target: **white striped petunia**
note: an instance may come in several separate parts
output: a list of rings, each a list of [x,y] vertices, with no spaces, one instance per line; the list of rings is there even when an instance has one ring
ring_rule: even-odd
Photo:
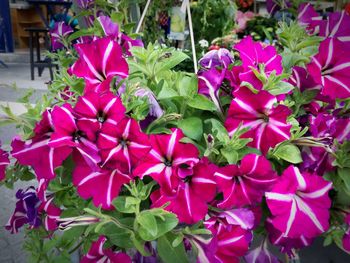
[[[142,132],[137,121],[131,118],[124,118],[116,125],[109,123],[105,123],[98,137],[97,145],[99,147],[102,159],[102,166],[105,167],[116,168],[128,174],[129,175],[140,159],[142,159],[151,149],[151,147],[147,135]]]
[[[54,130],[51,112],[48,108],[43,114],[41,121],[36,124],[34,131],[35,135],[30,140],[24,141],[17,137],[14,138],[11,144],[12,149],[11,154],[22,165],[30,165],[34,170],[38,180],[43,179],[52,180],[55,176],[55,168],[59,167],[65,159],[69,156],[72,150],[69,146],[63,146],[58,149],[49,146],[50,138]]]
[[[108,239],[104,236],[100,236],[96,241],[92,242],[91,246],[89,250],[86,255],[82,258],[80,262],[83,263],[130,263],[132,262],[130,258],[126,253],[119,252],[115,252],[114,253],[113,248],[105,248],[105,244],[107,240]]]
[[[85,93],[92,91],[101,92],[105,92],[110,90],[110,84],[114,77],[117,76],[124,78],[128,76],[128,65],[122,54],[122,48],[117,42],[108,37],[104,37],[96,40],[90,43],[76,44],[75,48],[79,54],[79,58],[72,66],[69,70],[69,72],[79,77],[84,78],[86,86],[85,87]]]
[[[193,174],[193,166],[199,162],[198,155],[199,153],[197,148],[193,144],[187,143],[183,143],[180,141],[184,136],[183,132],[179,129],[172,129],[172,134],[151,135],[150,138],[152,149],[135,169],[133,173],[136,176],[142,177],[148,175],[158,182],[162,190],[166,195],[171,196],[176,195],[180,181]]]
[[[343,42],[335,38],[327,38],[320,43],[318,55],[317,54],[311,58],[311,63],[307,65],[307,70],[317,83],[323,86],[321,93],[323,95],[328,96],[333,99],[342,99],[350,97],[350,80],[348,76],[350,69],[350,42],[348,43]]]
[[[272,169],[270,162],[265,157],[254,154],[247,154],[242,160],[240,166],[230,165],[220,168],[215,174],[215,178],[219,189],[223,192],[224,200],[217,204],[219,208],[223,208],[242,207],[248,205],[253,205],[261,202],[262,197],[266,191],[270,190],[277,178],[277,174]]]
[[[247,88],[243,87],[232,94],[236,97],[232,100],[229,110],[227,118],[225,122],[225,126],[231,136],[236,132],[238,128],[250,128],[242,137],[247,138],[251,138],[254,140],[247,145],[253,147],[254,147],[260,150],[265,156],[269,149],[277,145],[277,144],[290,138],[290,133],[291,125],[286,122],[287,118],[291,113],[291,111],[286,105],[277,105],[277,98],[266,91],[262,90],[255,94]]]
[[[328,16],[326,21],[320,25],[320,30],[319,35],[328,38],[336,38],[341,41],[346,42],[350,42],[350,16],[344,11],[340,12],[334,12],[332,13]]]
[[[214,179],[214,174],[217,170],[217,166],[211,163],[204,157],[200,162],[193,167],[193,174],[186,177],[180,180],[176,196],[169,197],[160,190],[156,191],[151,195],[152,207],[160,207],[169,202],[169,204],[165,209],[176,214],[180,222],[192,224],[204,219],[208,211],[208,203],[213,200],[216,194],[216,183]]]
[[[332,187],[332,183],[325,180],[321,177],[315,174],[301,173],[297,167],[293,166],[289,166],[279,178],[271,191],[265,194],[268,207],[272,215],[271,222],[276,229],[283,233],[283,237],[294,238],[299,238],[303,236],[307,238],[313,238],[328,230],[329,226],[329,210],[331,203],[328,193]]]
[[[114,208],[112,204],[113,199],[117,197],[121,188],[124,183],[129,183],[132,178],[128,175],[123,173],[116,169],[103,169],[95,170],[91,169],[88,165],[84,165],[84,163],[79,163],[81,164],[77,165],[73,173],[73,183],[77,188],[78,193],[81,197],[85,199],[92,198],[93,204],[97,207],[101,206],[104,209],[110,210]]]
[[[74,108],[74,113],[77,119],[77,125],[79,129],[86,134],[90,141],[96,141],[96,136],[104,124],[107,123],[115,125],[121,120],[125,117],[125,108],[122,103],[120,98],[116,96],[110,92],[101,94],[102,93],[90,92],[82,96],[80,96]]]

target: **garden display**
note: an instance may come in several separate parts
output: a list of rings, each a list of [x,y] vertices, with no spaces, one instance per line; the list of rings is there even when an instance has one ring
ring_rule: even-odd
[[[143,43],[141,34],[133,33],[133,24],[127,23],[125,14],[106,1],[78,0],[78,16],[88,27],[73,27],[66,21],[57,22],[51,30],[53,52],[49,55],[60,67],[46,94],[34,107],[24,98],[28,111],[20,116],[14,115],[9,107],[4,108],[7,114],[0,124],[16,124],[18,133],[9,145],[3,145],[0,154],[0,179],[3,187],[13,188],[17,181],[28,181],[29,186],[12,193],[18,199],[5,228],[12,233],[25,232],[24,246],[32,262],[71,262],[72,255],[78,255],[81,262],[156,262],[175,263],[198,262],[202,263],[263,262],[279,262],[298,259],[300,250],[311,245],[316,238],[323,238],[325,246],[335,243],[342,250],[350,252],[350,18],[346,11],[330,13],[324,18],[308,3],[300,4],[295,19],[278,21],[273,26],[274,41],[260,43],[248,34],[228,48],[217,47],[204,54],[198,61],[199,72],[177,70],[188,56],[180,50],[155,43]]]

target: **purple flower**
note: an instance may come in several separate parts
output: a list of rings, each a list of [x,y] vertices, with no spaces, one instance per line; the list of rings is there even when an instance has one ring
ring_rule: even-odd
[[[40,202],[39,198],[37,197],[36,192],[34,187],[30,187],[23,191],[22,189],[18,190],[16,194],[16,198],[19,199],[16,204],[15,210],[13,214],[6,225],[5,228],[13,233],[18,233],[18,229],[22,227],[25,224],[29,224],[33,228],[37,227],[41,225],[41,220],[39,216],[38,209]]]
[[[76,5],[82,9],[88,9],[90,7],[94,4],[94,0],[74,0],[74,2]]]
[[[320,25],[324,23],[324,21],[322,21],[322,16],[319,15],[315,10],[313,6],[309,3],[303,3],[299,6],[298,11],[298,15],[297,19],[299,24],[300,25],[306,28],[309,33],[311,33],[318,32],[320,28]]]
[[[73,29],[68,25],[64,22],[62,21],[60,22],[55,22],[54,27],[55,28],[50,29],[51,40],[52,44],[52,49],[55,50],[60,49],[64,47],[64,43],[62,39],[66,37],[70,34],[73,33]]]
[[[143,97],[147,97],[149,106],[149,115],[159,118],[160,117],[164,114],[164,112],[160,106],[154,94],[151,90],[144,88],[140,88],[135,92],[135,96]]]
[[[123,53],[128,56],[132,55],[131,54],[130,49],[134,46],[138,46],[142,47],[144,46],[142,41],[138,39],[133,39],[128,36],[120,31],[119,32],[119,28],[118,24],[113,22],[110,17],[106,16],[99,16],[97,19],[101,26],[103,30],[106,37],[110,37],[116,41],[123,49]]]
[[[331,13],[328,17],[326,21],[320,25],[320,30],[319,35],[328,38],[336,38],[341,41],[346,42],[350,42],[350,16],[344,11],[340,12],[337,12]]]
[[[247,263],[276,263],[280,262],[277,257],[272,254],[268,249],[267,245],[267,241],[265,238],[262,243],[256,248],[250,251],[244,258]]]
[[[234,58],[230,51],[224,48],[221,48],[217,50],[212,50],[206,53],[199,61],[199,63],[201,66],[209,69],[218,66],[225,68],[229,68],[227,67],[234,62]]]

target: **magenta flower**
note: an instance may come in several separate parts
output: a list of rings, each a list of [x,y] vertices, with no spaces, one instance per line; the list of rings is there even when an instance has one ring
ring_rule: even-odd
[[[341,12],[335,12],[330,14],[325,22],[321,24],[320,29],[319,35],[328,38],[336,38],[341,41],[346,42],[350,42],[350,17],[344,10]]]
[[[280,262],[279,259],[268,250],[267,241],[268,240],[264,239],[259,246],[249,252],[244,258],[247,263],[278,263]]]
[[[50,30],[51,41],[52,49],[55,50],[65,47],[64,46],[63,42],[64,43],[62,39],[66,38],[69,35],[74,32],[71,26],[67,25],[65,22],[61,21],[62,22],[55,22],[54,27],[51,29]]]
[[[162,135],[151,135],[150,138],[152,149],[135,170],[133,175],[142,177],[148,175],[158,182],[163,192],[168,196],[172,196],[176,194],[181,180],[192,174],[194,165],[199,162],[197,149],[193,144],[179,142],[184,136],[180,129],[172,129],[172,134]]]
[[[309,76],[309,74],[305,68],[297,66],[292,67],[292,75],[290,76],[289,83],[296,87],[302,92],[306,90],[320,90],[322,89],[322,85],[318,84],[310,74]]]
[[[102,129],[98,139],[98,146],[101,152],[102,160],[102,166],[115,167],[126,173],[130,174],[132,169],[151,149],[147,135],[142,132],[138,123],[133,118],[125,118],[116,125],[117,126],[106,123]]]
[[[322,85],[323,87],[321,94],[328,96],[333,99],[338,99],[336,98],[344,99],[350,97],[350,80],[348,76],[348,73],[350,69],[350,45],[346,43],[342,42],[337,39],[333,38],[328,38],[321,42],[319,49],[319,53],[312,57],[312,62],[307,66],[307,70],[317,83]]]
[[[113,199],[117,197],[123,184],[129,183],[132,178],[128,175],[123,173],[116,169],[112,170],[102,169],[96,170],[92,170],[89,166],[82,164],[77,165],[73,173],[73,184],[77,187],[78,193],[81,197],[85,199],[92,198],[93,203],[97,207],[102,206],[103,210],[104,209],[110,210],[114,208],[112,204]]]
[[[115,125],[122,119],[125,117],[125,108],[122,103],[119,97],[116,96],[111,93],[107,93],[99,94],[95,92],[90,92],[78,98],[78,100],[74,108],[74,112],[77,117],[77,126],[79,130],[86,134],[87,138],[92,141],[96,140],[97,131],[101,130],[103,124],[107,123]]]
[[[311,3],[303,3],[299,5],[297,19],[299,24],[307,29],[308,32],[313,33],[318,32],[320,29],[321,24],[325,23],[322,19],[322,16],[321,16],[317,13]]]
[[[228,66],[234,62],[234,58],[230,51],[225,48],[222,48],[218,49],[212,50],[206,53],[198,62],[202,67],[210,69],[218,66],[224,68],[228,68]]]
[[[124,78],[128,76],[128,65],[122,54],[122,50],[119,44],[115,41],[108,37],[99,39],[87,44],[76,44],[75,47],[79,54],[79,58],[70,69],[71,73],[77,76],[85,79],[85,94],[91,91],[100,92],[105,92],[110,90],[110,85],[114,77],[118,76],[119,77]]]
[[[204,223],[207,229],[211,231],[214,237],[211,242],[211,246],[207,246],[207,248],[216,249],[213,251],[204,251],[203,255],[214,254],[214,258],[210,261],[205,261],[204,255],[199,262],[230,263],[240,262],[239,258],[243,256],[247,253],[252,237],[251,231],[244,229],[239,225],[229,223],[226,215],[221,215],[221,214],[217,217],[213,217],[208,220]]]
[[[240,166],[234,165],[230,165],[221,168],[215,174],[218,187],[223,193],[225,199],[217,205],[220,208],[242,207],[248,205],[253,205],[261,202],[262,197],[266,191],[272,187],[277,178],[276,174],[272,169],[270,162],[265,157],[254,154],[247,154],[242,160]]]
[[[255,94],[247,88],[242,87],[238,91],[234,92],[234,98],[231,103],[225,125],[231,136],[239,128],[251,127],[242,137],[247,138],[251,138],[254,140],[247,145],[261,150],[261,151],[265,156],[269,149],[277,145],[277,144],[290,138],[290,133],[291,125],[286,122],[287,118],[291,113],[291,110],[287,107],[283,105],[274,106],[277,102],[277,98],[268,92],[263,90],[256,94]]]
[[[123,53],[128,56],[132,55],[131,54],[130,51],[131,47],[136,46],[142,47],[144,46],[142,40],[138,39],[133,39],[128,36],[120,31],[119,30],[119,26],[111,20],[111,18],[107,16],[99,16],[97,19],[99,22],[104,32],[105,36],[108,36],[117,41],[119,45],[123,48]]]
[[[265,47],[259,42],[254,42],[252,38],[249,36],[246,37],[233,47],[239,52],[241,58],[244,71],[239,74],[240,80],[248,82],[255,88],[260,90],[262,87],[262,83],[255,75],[251,67],[259,71],[259,65],[264,66],[264,71],[267,77],[275,70],[276,75],[280,75],[283,71],[282,62],[282,56],[278,55],[276,50],[274,46],[269,45]]]
[[[70,147],[61,147],[60,149],[56,149],[49,146],[49,142],[54,130],[52,118],[51,110],[47,109],[43,114],[41,121],[36,124],[34,131],[34,137],[30,140],[24,142],[18,138],[14,138],[11,145],[12,147],[12,156],[17,159],[18,162],[23,165],[29,165],[33,168],[38,179],[53,179],[55,176],[55,168],[59,167],[66,158],[70,155],[71,151]]]
[[[37,196],[34,187],[29,187],[24,191],[21,189],[17,191],[16,195],[17,201],[15,210],[13,214],[7,223],[5,228],[13,233],[18,233],[18,229],[22,227],[23,225],[28,224],[33,228],[41,226],[41,221],[40,216],[38,211],[38,207],[40,203],[40,201]]]
[[[302,236],[309,238],[313,238],[328,230],[329,224],[329,209],[331,204],[331,200],[328,196],[328,192],[332,187],[332,183],[326,181],[321,177],[315,174],[301,173],[297,167],[291,166],[283,172],[271,191],[265,194],[267,203],[272,215],[271,222],[276,229],[283,233],[285,237],[292,238],[299,238]]]
[[[107,240],[107,238],[103,236],[100,236],[97,241],[92,242],[92,244],[87,254],[81,259],[80,263],[110,263],[108,262],[117,263],[131,263],[131,259],[130,258],[127,254],[120,252],[115,252],[110,248],[103,248],[104,245]]]
[[[73,110],[70,104],[64,104],[62,107],[56,106],[55,107],[52,112],[52,121],[55,131],[52,133],[50,143],[49,141],[49,146],[55,148],[60,149],[63,147],[70,147],[70,151],[74,149],[79,152],[84,159],[90,166],[95,167],[100,161],[100,157],[98,153],[98,149],[96,145],[88,139],[86,134],[77,126],[77,121],[73,114]]]
[[[6,168],[10,163],[8,156],[8,153],[4,151],[0,148],[0,181],[4,180],[6,175],[5,172],[6,172]],[[1,142],[0,145],[1,147]]]
[[[46,201],[42,202],[39,207],[38,210],[39,213],[44,216],[44,220],[43,224],[46,230],[48,231],[52,231],[56,230],[58,226],[57,221],[60,217],[61,213],[61,209],[55,206],[53,203],[54,198],[52,197]]]
[[[203,159],[193,167],[193,174],[187,176],[180,181],[178,190],[176,196],[169,197],[160,190],[153,193],[151,197],[153,207],[160,207],[169,201],[169,205],[165,209],[176,214],[180,222],[183,222],[189,224],[193,224],[203,219],[208,211],[208,207],[207,203],[214,199],[216,192],[216,184],[214,178],[214,174],[217,169],[216,165],[212,164],[206,159]]]
[[[284,233],[276,229],[273,225],[272,221],[269,217],[266,221],[265,226],[268,232],[268,236],[271,243],[276,246],[280,246],[280,249],[282,253],[286,253],[290,257],[295,257],[293,249],[298,249],[311,245],[313,241],[314,240],[310,238],[306,238],[304,235],[294,238],[287,237]]]

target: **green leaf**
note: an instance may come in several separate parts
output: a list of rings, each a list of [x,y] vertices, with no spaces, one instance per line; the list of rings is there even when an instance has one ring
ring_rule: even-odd
[[[187,102],[190,107],[202,110],[213,111],[217,110],[216,109],[216,107],[214,103],[206,97],[204,95],[196,94],[194,97]]]
[[[171,57],[167,56],[163,58],[162,59],[162,60],[156,64],[155,73],[155,75],[159,74],[162,71],[170,70],[179,64],[183,61],[189,57],[184,53],[180,51],[172,51],[174,52],[169,52],[170,56]]]
[[[221,151],[222,155],[226,158],[229,164],[236,164],[238,161],[239,156],[237,151],[234,150],[229,148],[225,148],[221,149]]]
[[[282,143],[277,146],[273,151],[273,157],[274,155],[277,159],[281,159],[289,162],[295,164],[300,163],[302,162],[301,153],[298,147],[288,142],[289,143]]]
[[[348,191],[349,193],[350,191],[350,168],[342,168],[344,169],[339,168],[337,171],[339,176],[342,180],[344,183],[344,185]]]
[[[289,93],[290,91],[294,89],[294,87],[293,85],[289,83],[284,81],[280,81],[280,82],[273,87],[274,88],[267,90],[273,95],[277,95]]]
[[[196,140],[200,140],[203,134],[203,125],[202,120],[196,117],[188,117],[190,118],[183,119],[178,122],[178,127],[183,131],[186,136],[192,139]]]
[[[175,97],[177,97],[180,95],[175,90],[171,88],[167,85],[164,85],[162,89],[159,93],[157,97],[159,100],[163,99],[167,99]]]
[[[157,248],[158,254],[164,263],[189,263],[185,250],[183,242],[173,248],[173,243],[177,237],[177,236],[171,233],[169,233],[159,238],[157,244],[158,244]]]
[[[178,87],[180,96],[187,97],[191,97],[191,98],[197,93],[198,85],[198,79],[195,74],[190,77],[188,76],[183,77],[180,81],[179,88]]]
[[[135,213],[137,210],[137,205],[141,202],[137,198],[128,196],[119,196],[115,199],[114,199],[112,203],[117,210],[122,213]]]
[[[150,213],[147,210],[142,212],[136,217],[136,221],[140,224],[140,228],[138,232],[141,238],[147,241],[149,241],[154,240],[157,236],[158,230],[157,226],[157,222],[154,215]]]

